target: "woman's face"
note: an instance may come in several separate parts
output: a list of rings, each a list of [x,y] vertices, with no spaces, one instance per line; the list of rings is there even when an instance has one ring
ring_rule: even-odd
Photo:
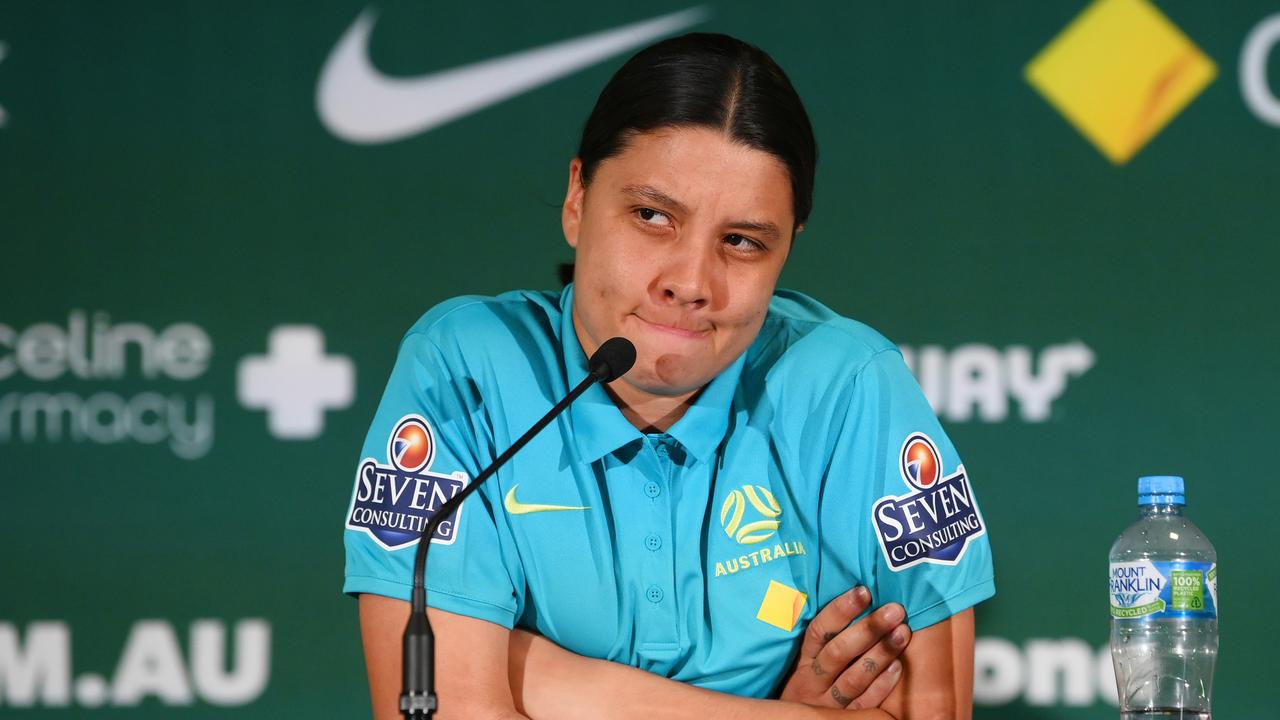
[[[598,163],[589,187],[582,186],[578,159],[571,162],[568,192],[561,217],[568,244],[576,249],[573,318],[578,337],[588,357],[604,340],[621,335],[635,343],[638,361],[622,382],[647,395],[670,397],[690,396],[734,361],[756,338],[792,240],[794,223],[791,184],[785,165],[773,155],[735,143],[720,131],[699,126],[657,130],[633,136],[621,153]]]

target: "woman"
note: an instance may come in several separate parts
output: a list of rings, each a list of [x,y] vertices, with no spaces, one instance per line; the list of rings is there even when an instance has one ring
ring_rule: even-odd
[[[359,595],[362,631],[377,717],[396,717],[400,638],[407,609],[415,529],[441,499],[485,467],[586,374],[585,358],[610,336],[627,336],[637,347],[637,363],[625,377],[587,393],[472,497],[434,540],[427,585],[437,643],[437,685],[444,717],[772,716],[819,717],[857,706],[868,717],[964,717],[969,713],[973,638],[971,606],[994,593],[989,546],[955,453],[892,344],[864,325],[841,317],[801,294],[775,290],[779,273],[810,211],[816,151],[807,115],[787,78],[764,52],[726,36],[695,34],[658,43],[629,59],[600,94],[570,168],[561,226],[576,256],[572,284],[561,293],[512,292],[493,298],[456,298],[429,311],[407,334],[366,443],[348,521],[346,592]],[[884,607],[846,628],[874,596]]]

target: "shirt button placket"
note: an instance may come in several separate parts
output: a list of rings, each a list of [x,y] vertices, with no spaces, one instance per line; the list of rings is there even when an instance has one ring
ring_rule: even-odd
[[[652,502],[647,503],[649,531],[642,540],[653,561],[645,563],[649,571],[643,579],[646,585],[643,595],[653,614],[650,622],[645,624],[640,637],[642,654],[646,645],[665,660],[679,641],[677,609],[671,599],[665,596],[674,589],[674,549],[667,535],[671,532],[672,522],[671,510],[665,490],[669,490],[675,469],[665,438],[651,438],[657,472],[654,476],[647,478],[642,488],[643,492]]]

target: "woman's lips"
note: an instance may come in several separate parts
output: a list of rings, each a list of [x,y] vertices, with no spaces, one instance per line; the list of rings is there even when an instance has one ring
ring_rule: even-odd
[[[636,314],[637,318],[648,327],[660,332],[687,339],[699,339],[706,336],[710,331],[709,329],[697,330],[686,329],[650,321]]]

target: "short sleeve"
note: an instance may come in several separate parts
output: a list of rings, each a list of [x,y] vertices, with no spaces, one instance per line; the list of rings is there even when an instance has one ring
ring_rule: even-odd
[[[433,332],[421,322],[405,338],[364,443],[345,520],[345,593],[371,593],[408,600],[411,593],[414,555],[421,529],[439,507],[474,478],[491,455],[489,427],[478,388],[457,347],[445,334]],[[432,542],[427,562],[428,606],[513,627],[524,585],[514,544],[494,497],[492,482],[470,495],[454,517],[443,523]]]
[[[824,492],[823,513],[824,533],[850,574],[868,585],[875,605],[898,601],[906,608],[908,625],[917,630],[941,621],[995,594],[990,545],[971,480],[930,406],[896,349],[886,349],[873,354],[855,375],[849,393],[848,413],[839,431]],[[852,509],[847,500],[858,501]]]

